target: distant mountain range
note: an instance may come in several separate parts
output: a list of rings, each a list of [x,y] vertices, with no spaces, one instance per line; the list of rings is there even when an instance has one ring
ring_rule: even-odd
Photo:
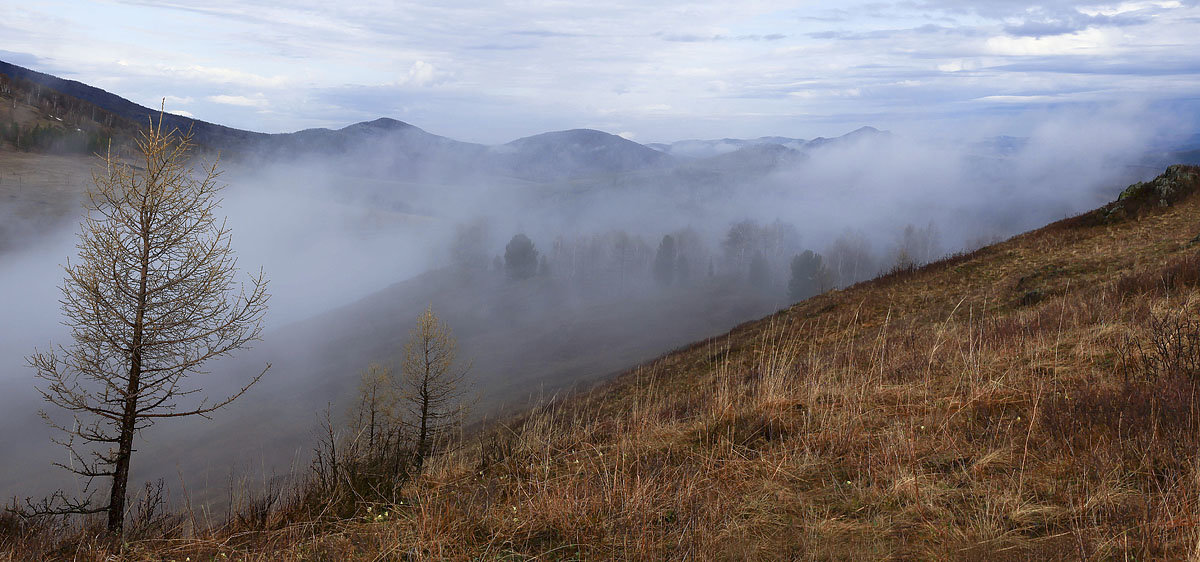
[[[889,133],[868,126],[864,126],[843,136],[832,139],[821,137],[809,140],[776,136],[768,136],[751,139],[728,138],[708,140],[690,139],[667,144],[661,143],[651,143],[646,146],[670,155],[699,159],[722,155],[748,148],[767,146],[777,146],[798,151],[818,147],[831,142],[852,140],[865,137],[873,137]]]
[[[192,131],[196,143],[237,160],[304,158],[315,154],[335,159],[340,155],[353,155],[353,166],[369,166],[367,173],[405,181],[451,181],[467,177],[510,178],[515,181],[540,183],[582,179],[609,182],[619,176],[648,173],[707,183],[719,178],[764,176],[781,166],[804,161],[813,150],[830,145],[890,139],[890,133],[867,126],[838,137],[805,139],[781,136],[751,138],[694,139],[642,145],[616,135],[592,129],[576,129],[538,134],[495,146],[464,142],[433,134],[405,122],[387,118],[357,123],[339,129],[313,128],[290,133],[270,134],[243,130],[169,113],[162,115],[166,126]],[[85,114],[79,107],[92,107],[91,115],[108,115],[104,124],[130,135],[159,112],[98,88],[0,61],[0,73],[37,89],[28,93],[34,107],[59,108],[63,115],[43,115],[45,123],[58,123],[69,117],[62,108],[71,106],[74,115]],[[1157,168],[1170,163],[1200,163],[1200,134],[1188,139],[1152,149],[1143,158],[1147,168]],[[984,158],[998,162],[1023,150],[1029,139],[999,135],[972,144],[970,148]],[[70,97],[70,103],[46,103],[45,96]]]
[[[604,176],[679,167],[706,169],[733,167],[740,170],[773,166],[781,161],[799,159],[804,151],[830,143],[888,134],[866,126],[836,139],[819,138],[808,140],[785,137],[762,137],[753,139],[686,140],[668,144],[643,145],[609,133],[588,128],[543,133],[492,146],[463,142],[429,133],[413,125],[386,117],[337,129],[316,128],[281,134],[268,134],[237,129],[167,112],[163,115],[164,125],[192,132],[197,143],[236,158],[290,158],[313,153],[334,156],[373,147],[384,161],[377,163],[410,179],[468,173],[508,176],[535,182]],[[98,88],[0,61],[0,74],[38,85],[38,97],[56,92],[120,117],[124,130],[133,130],[160,112]]]

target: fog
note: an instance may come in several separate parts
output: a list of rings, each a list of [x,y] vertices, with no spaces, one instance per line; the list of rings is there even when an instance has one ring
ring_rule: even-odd
[[[817,144],[718,148],[707,158],[670,157],[615,138],[564,135],[550,144],[495,147],[447,143],[408,131],[376,131],[333,151],[316,148],[235,155],[226,160],[224,204],[242,270],[267,272],[272,296],[263,341],[192,380],[219,395],[268,362],[274,365],[262,384],[213,420],[169,420],[146,431],[134,460],[134,482],[162,477],[173,485],[184,479],[195,496],[217,497],[232,473],[258,478],[304,466],[319,410],[328,403],[335,419],[345,412],[362,369],[372,362],[394,363],[418,311],[430,304],[455,330],[464,360],[474,360],[476,415],[495,414],[534,398],[600,379],[691,341],[715,334],[788,305],[789,262],[805,249],[824,256],[830,286],[847,286],[906,261],[923,262],[984,244],[1096,207],[1112,198],[1130,182],[1155,176],[1165,163],[1148,148],[1187,134],[1148,112],[1122,107],[1049,114],[1028,138],[997,142],[992,128],[867,132]],[[49,462],[65,457],[35,413],[42,406],[24,358],[35,348],[67,343],[57,302],[63,262],[74,255],[75,220],[27,234],[0,255],[0,443],[6,458],[0,490],[7,497],[45,494],[55,486],[75,486]],[[529,235],[544,262],[530,279],[514,279],[504,264],[505,246],[517,232]],[[654,275],[659,246],[670,233],[680,256],[668,283]],[[603,158],[609,169],[582,168],[590,153]],[[768,273],[758,279],[749,269],[759,256]]]

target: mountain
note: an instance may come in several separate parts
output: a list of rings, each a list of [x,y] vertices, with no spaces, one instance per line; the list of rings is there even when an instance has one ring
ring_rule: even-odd
[[[640,170],[665,168],[673,163],[673,159],[665,154],[619,136],[592,129],[574,129],[563,131],[551,132],[518,139],[492,149],[492,153],[501,169],[519,177],[537,180],[546,180],[627,173]]]
[[[889,134],[867,126],[837,138],[802,139],[774,136],[751,139],[688,140],[667,144],[643,145],[603,131],[580,129],[543,133],[492,146],[463,142],[432,134],[410,124],[387,118],[353,124],[339,129],[314,128],[291,133],[270,134],[241,130],[170,113],[163,115],[165,125],[192,131],[198,145],[222,152],[228,160],[252,162],[257,160],[308,159],[311,154],[334,159],[332,163],[366,176],[414,182],[435,181],[446,182],[486,176],[497,176],[532,182],[560,182],[566,179],[609,182],[633,173],[665,173],[677,168],[682,176],[727,177],[738,172],[762,177],[784,162],[796,161],[798,154],[826,145],[884,137]],[[39,86],[34,98],[57,92],[95,110],[115,116],[106,123],[132,138],[138,126],[160,112],[88,85],[0,62],[0,73]],[[354,156],[339,164],[338,157]]]
[[[1006,156],[1014,154],[1022,150],[1028,145],[1029,139],[1025,137],[1020,137],[1006,136],[1002,135],[988,138],[974,143],[970,146],[973,150],[981,154],[991,156]]]
[[[490,147],[462,142],[432,134],[410,124],[386,118],[354,124],[336,130],[317,128],[290,133],[268,134],[236,129],[183,116],[167,113],[162,116],[165,126],[192,131],[197,144],[222,152],[235,160],[303,158],[311,154],[336,157],[352,152],[367,152],[376,161],[354,162],[355,168],[364,166],[376,174],[417,180],[440,175],[449,180],[461,175],[496,174],[536,181],[553,181],[569,178],[610,175],[669,166],[673,161],[669,156],[618,136],[596,130],[582,129],[545,133]],[[66,80],[0,61],[0,74],[38,85],[37,98],[56,92],[116,116],[126,134],[132,136],[139,125],[160,114],[158,109],[144,107],[105,91],[76,81]]]
[[[448,147],[457,143],[466,151],[475,150],[474,146],[430,134],[409,124],[386,118],[355,124],[336,130],[320,128],[280,134],[269,134],[237,129],[171,113],[162,113],[164,126],[192,132],[195,142],[201,146],[224,152],[233,157],[267,156],[272,157],[294,157],[298,154],[310,153],[337,154],[382,140],[405,141],[395,148],[403,151],[425,146]],[[117,120],[107,120],[105,124],[132,136],[152,118],[158,119],[161,110],[145,107],[103,90],[76,81],[63,79],[0,61],[0,75],[39,87],[28,93],[29,101],[34,102],[52,95],[67,96],[85,107],[73,109],[75,113],[95,116],[96,110],[114,115]],[[60,105],[59,100],[50,100],[54,108]]]
[[[692,164],[697,165],[728,170],[737,168],[750,173],[757,170],[769,170],[782,165],[798,163],[808,158],[807,154],[800,150],[782,145],[770,143],[746,146],[735,151],[707,158],[698,161]]]
[[[121,97],[95,87],[72,80],[66,80],[5,62],[0,61],[0,74],[34,83],[72,97],[112,113],[129,122],[140,126],[148,122],[151,117],[158,118],[159,110],[141,106]],[[167,113],[162,116],[164,125],[182,130],[191,129],[198,143],[206,145],[233,148],[240,147],[267,138],[265,134],[241,130],[173,114]]]
[[[766,145],[776,145],[793,149],[801,149],[808,142],[802,139],[772,136],[753,139],[740,139],[728,138],[712,140],[684,140],[667,144],[661,143],[656,143],[645,145],[649,147],[671,155],[689,158],[708,158],[750,147]]]
[[[336,130],[319,128],[284,134],[271,135],[255,144],[250,157],[269,161],[304,160],[317,156],[358,175],[365,174],[413,182],[434,181],[448,181],[480,170],[488,149],[483,145],[462,142],[430,133],[408,123],[388,118],[380,118],[372,121],[356,123]]]
[[[887,137],[890,133],[867,126],[835,138],[818,137],[811,140],[774,136],[767,136],[754,139],[743,139],[727,138],[711,140],[684,140],[667,144],[657,143],[645,145],[661,152],[675,156],[699,159],[710,158],[750,148],[768,146],[777,146],[798,151],[803,151],[830,144],[853,142],[865,139]]]
[[[864,126],[841,136],[833,138],[818,137],[811,140],[805,144],[805,148],[811,149],[827,145],[843,144],[876,140],[889,138],[892,133],[885,131],[881,131],[873,127],[868,126]]]

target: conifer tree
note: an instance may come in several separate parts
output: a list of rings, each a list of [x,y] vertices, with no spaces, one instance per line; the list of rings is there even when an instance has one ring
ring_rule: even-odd
[[[421,314],[405,348],[402,366],[401,395],[402,408],[406,411],[402,421],[415,440],[415,461],[418,470],[430,454],[435,444],[460,422],[465,409],[463,400],[466,390],[463,386],[469,367],[458,370],[454,365],[457,353],[457,343],[449,327],[437,317],[430,306]]]
[[[70,452],[71,463],[58,465],[84,478],[83,498],[69,497],[61,491],[28,509],[34,514],[107,513],[108,531],[120,535],[126,510],[128,481],[136,434],[162,419],[189,416],[207,416],[241,396],[266,373],[269,365],[231,395],[215,400],[199,396],[203,389],[187,383],[209,360],[231,354],[259,338],[268,298],[267,282],[261,271],[240,284],[228,226],[217,216],[220,188],[216,162],[195,174],[188,164],[191,135],[162,130],[162,113],[136,141],[140,154],[136,165],[109,153],[93,176],[94,183],[78,242],[79,259],[67,262],[60,303],[73,343],[35,352],[27,359],[45,385],[38,389],[46,401],[71,415],[70,421],[42,412],[47,422],[67,435],[57,441]],[[108,501],[98,501],[93,484],[96,477],[110,480]]]
[[[525,234],[517,233],[506,246],[504,261],[506,273],[510,279],[519,280],[531,278],[536,275],[538,268],[538,253],[532,241]]]

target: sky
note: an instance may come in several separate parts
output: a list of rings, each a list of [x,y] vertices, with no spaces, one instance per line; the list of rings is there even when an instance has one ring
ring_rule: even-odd
[[[1048,114],[1067,107],[1082,111],[1128,107],[1153,108],[1200,126],[1200,2],[1177,0],[1118,2],[909,0],[898,2],[635,1],[569,2],[558,0],[508,1],[364,2],[227,0],[124,1],[0,0],[0,60],[96,86],[150,107],[166,99],[167,110],[242,129],[279,133],[391,117],[458,140],[495,144],[550,130],[597,128],[640,142],[667,142],[689,138],[832,137],[865,125],[894,130],[939,127],[961,130],[983,127],[996,134],[1027,135]]]

